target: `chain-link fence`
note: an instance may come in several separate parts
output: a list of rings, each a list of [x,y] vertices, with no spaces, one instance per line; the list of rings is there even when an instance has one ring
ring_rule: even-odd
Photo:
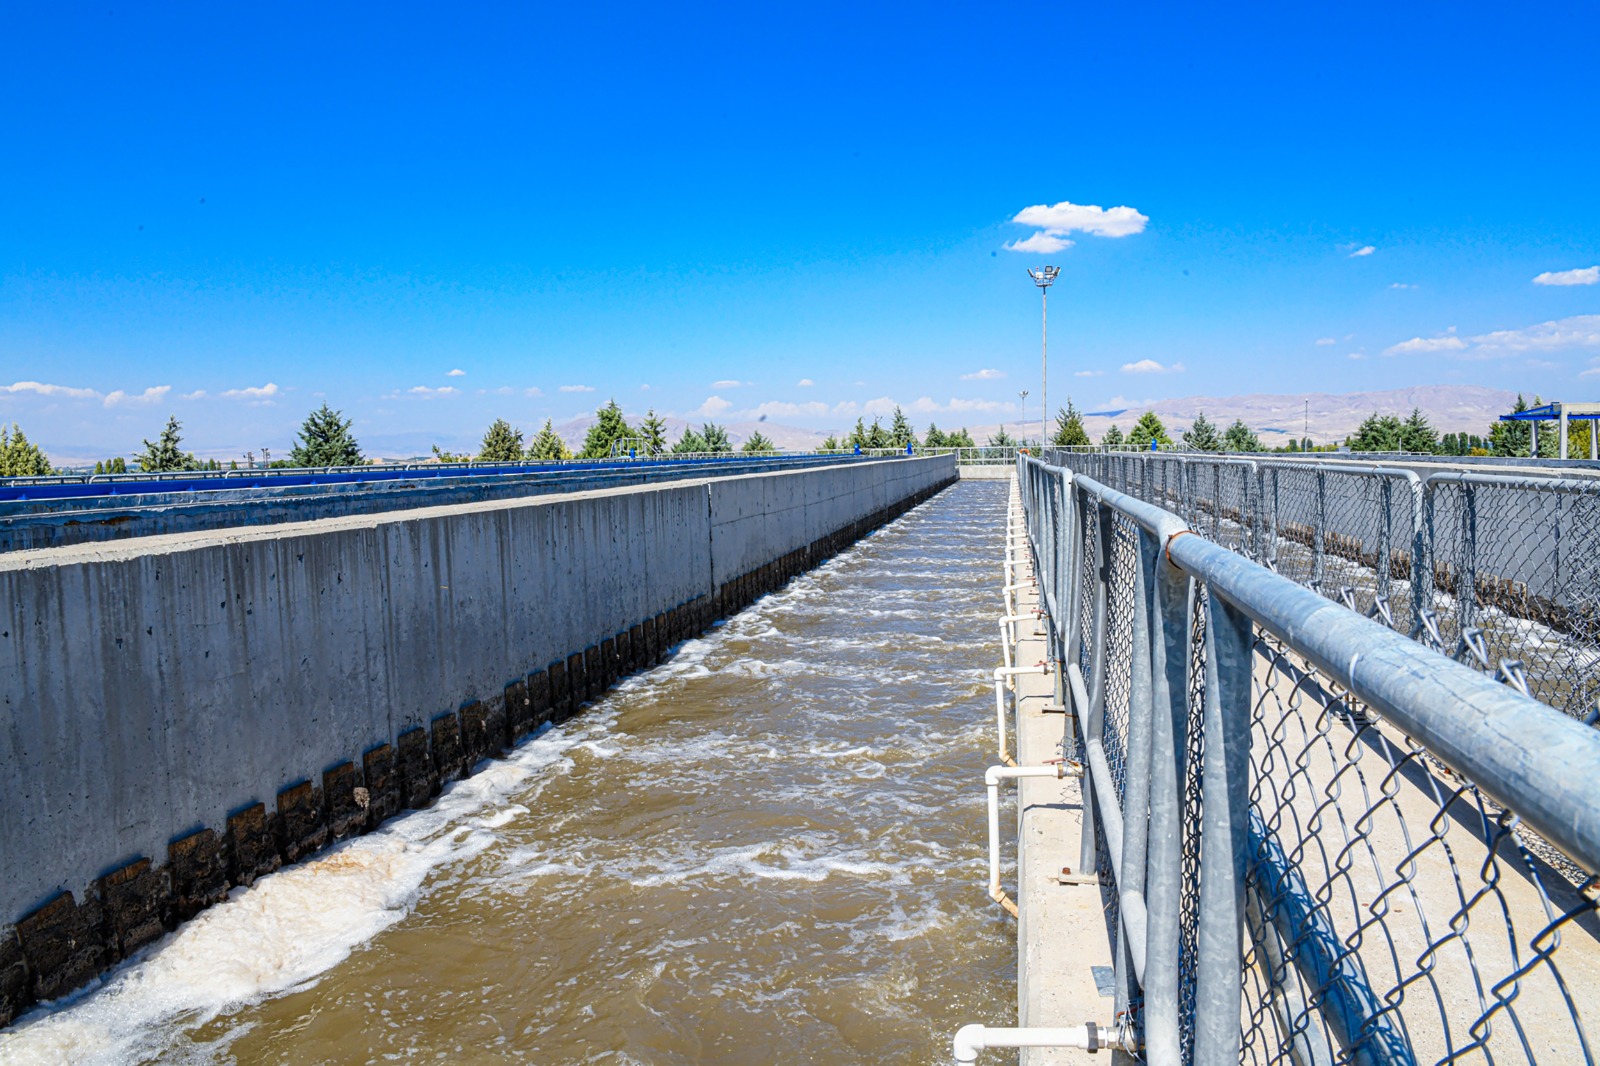
[[[1574,717],[1594,720],[1600,707],[1600,480],[1442,472],[1421,479],[1412,471],[1374,466],[1160,454],[1052,452],[1049,460],[1181,517],[1189,528],[1387,626],[1516,686]]]
[[[1551,493],[1535,516],[1526,512],[1526,487],[1465,479],[1422,493],[1402,476],[1242,476],[1237,497],[1220,488],[1238,467],[1188,469],[1116,463],[1101,471],[1151,496],[1177,477],[1184,512],[1163,510],[1085,475],[1022,458],[1018,470],[1038,575],[1078,731],[1071,736],[1085,767],[1083,870],[1100,870],[1112,935],[1118,1023],[1138,1035],[1150,1063],[1592,1062],[1588,1020],[1600,978],[1600,927],[1591,875],[1600,869],[1600,734],[1523,692],[1403,635],[1377,604],[1418,604],[1442,648],[1471,629],[1492,658],[1506,618],[1543,611],[1545,628],[1566,634],[1589,618],[1564,596],[1596,553],[1575,529],[1600,537],[1586,492]],[[1498,557],[1472,534],[1503,506],[1561,533],[1559,547]],[[1413,598],[1412,529],[1437,532]],[[1360,615],[1303,586],[1321,581],[1352,590]],[[1520,584],[1483,591],[1472,580],[1491,572]],[[1397,496],[1410,518],[1398,531],[1388,517]],[[1310,546],[1283,532],[1307,524]],[[1263,486],[1280,504],[1262,506]]]

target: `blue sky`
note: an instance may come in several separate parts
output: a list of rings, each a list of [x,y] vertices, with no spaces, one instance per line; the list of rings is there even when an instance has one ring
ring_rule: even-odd
[[[325,7],[0,5],[0,414],[62,454],[128,453],[175,413],[202,454],[286,447],[305,412],[326,398],[371,439],[476,437],[496,415],[526,426],[568,418],[614,395],[627,409],[835,428],[896,401],[945,426],[1015,419],[1018,388],[1038,404],[1038,296],[1023,268],[1054,261],[1063,271],[1051,293],[1052,407],[1069,393],[1089,410],[1170,396],[1480,384],[1581,399],[1600,389],[1599,297],[1600,211],[1593,5],[1243,8],[962,5],[633,8],[623,5]],[[1040,254],[1005,247],[1045,232],[1012,220],[1031,206],[1131,207],[1118,223],[1066,208],[1050,215],[1072,246]]]

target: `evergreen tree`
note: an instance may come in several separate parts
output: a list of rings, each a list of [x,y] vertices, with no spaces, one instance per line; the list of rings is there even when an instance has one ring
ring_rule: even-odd
[[[614,442],[639,435],[627,424],[619,405],[612,399],[596,411],[597,421],[589,429],[582,449],[578,455],[579,459],[598,459],[610,456]]]
[[[1436,431],[1429,421],[1421,412],[1419,407],[1414,407],[1413,411],[1403,424],[1401,437],[1403,449],[1407,452],[1421,454],[1434,454],[1440,451],[1439,439]]]
[[[857,423],[844,442],[847,449],[864,448],[869,446],[869,436],[865,426],[863,418],[858,418]]]
[[[1117,425],[1112,424],[1102,437],[1101,446],[1108,450],[1119,450],[1123,448],[1126,442],[1123,434]]]
[[[928,429],[923,439],[923,446],[928,449],[947,447],[946,435],[939,430],[936,424],[930,422]]]
[[[0,424],[0,477],[35,477],[49,475],[53,470],[42,450],[28,440],[18,424],[13,423],[9,429]]]
[[[1223,435],[1222,442],[1223,450],[1236,453],[1259,452],[1263,450],[1263,446],[1258,436],[1240,419],[1236,419]]]
[[[544,427],[532,438],[525,458],[539,462],[551,462],[571,459],[571,453],[560,436],[553,428],[553,421],[547,417]]]
[[[1092,444],[1083,424],[1081,415],[1069,397],[1065,408],[1059,409],[1056,418],[1056,431],[1052,440],[1053,444],[1060,447],[1084,447]]]
[[[455,453],[441,448],[434,443],[431,447],[431,453],[434,459],[442,463],[466,463],[471,462],[473,457],[469,455]],[[297,465],[284,460],[269,463],[269,467]]]
[[[682,455],[694,453],[703,453],[708,450],[704,438],[691,427],[686,426],[682,435],[671,450],[673,454]]]
[[[1497,421],[1491,426],[1488,443],[1493,454],[1499,457],[1524,457],[1530,454],[1531,433],[1527,422],[1507,422]],[[1522,413],[1530,407],[1520,393],[1513,407],[1512,413]]]
[[[1217,452],[1222,450],[1224,446],[1223,438],[1219,434],[1215,425],[1201,411],[1197,415],[1190,428],[1182,434],[1182,439],[1187,447],[1195,451],[1208,452]]]
[[[843,450],[843,444],[837,439],[835,435],[830,434],[816,450],[820,453],[825,453]]]
[[[700,435],[705,445],[704,450],[713,454],[724,454],[733,452],[733,446],[725,428],[713,422],[707,422],[702,425]]]
[[[667,448],[664,422],[650,409],[639,427],[639,435],[644,439],[646,452],[651,456],[657,456],[666,452]]]
[[[914,446],[917,442],[915,431],[901,409],[897,404],[893,413],[891,426],[888,432],[890,445],[901,450],[905,449],[908,444]]]
[[[975,448],[976,444],[967,429],[964,427],[953,433],[945,434],[945,446],[955,448]]]
[[[741,452],[755,454],[774,453],[778,450],[773,442],[756,430],[740,449]]]
[[[1017,446],[1016,440],[1007,433],[1003,425],[1002,425],[996,434],[988,438],[987,446],[994,448],[1009,448]]]
[[[1147,411],[1139,419],[1128,435],[1127,444],[1131,449],[1140,451],[1149,450],[1152,439],[1162,448],[1173,448],[1173,442],[1167,433],[1165,426],[1154,412]]]
[[[189,471],[197,469],[199,464],[192,453],[186,453],[181,450],[181,424],[174,416],[171,416],[155,443],[143,439],[144,451],[135,459],[143,472]]]
[[[524,453],[524,436],[521,430],[514,429],[505,419],[496,419],[487,430],[483,438],[478,459],[487,462],[516,462],[522,460]]]
[[[1396,415],[1381,415],[1375,410],[1345,442],[1353,452],[1395,452],[1404,449],[1406,424]],[[1305,450],[1311,450],[1308,445]]]
[[[298,435],[298,442],[291,452],[290,464],[296,467],[324,467],[361,465],[363,461],[357,442],[350,431],[352,420],[341,418],[342,412],[335,411],[325,403],[307,416]]]
[[[875,419],[867,434],[867,442],[866,447],[876,449],[883,449],[891,447],[891,441],[888,433],[881,424],[881,419]]]

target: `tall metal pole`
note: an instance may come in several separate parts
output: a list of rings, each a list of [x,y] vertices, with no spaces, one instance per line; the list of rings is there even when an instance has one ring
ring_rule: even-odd
[[[1059,275],[1059,268],[1054,266],[1046,266],[1039,270],[1029,268],[1028,273],[1040,289],[1042,297],[1041,385],[1041,438],[1039,444],[1041,451],[1048,443],[1047,425],[1048,413],[1047,388],[1047,290]]]

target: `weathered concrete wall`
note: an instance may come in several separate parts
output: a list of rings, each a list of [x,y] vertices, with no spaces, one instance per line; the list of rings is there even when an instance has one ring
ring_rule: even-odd
[[[210,531],[0,555],[0,1024],[30,999],[56,996],[238,885],[408,806],[424,805],[446,780],[547,720],[562,718],[627,672],[650,665],[672,644],[781,583],[955,479],[953,459],[933,457],[452,506],[230,531]]]

